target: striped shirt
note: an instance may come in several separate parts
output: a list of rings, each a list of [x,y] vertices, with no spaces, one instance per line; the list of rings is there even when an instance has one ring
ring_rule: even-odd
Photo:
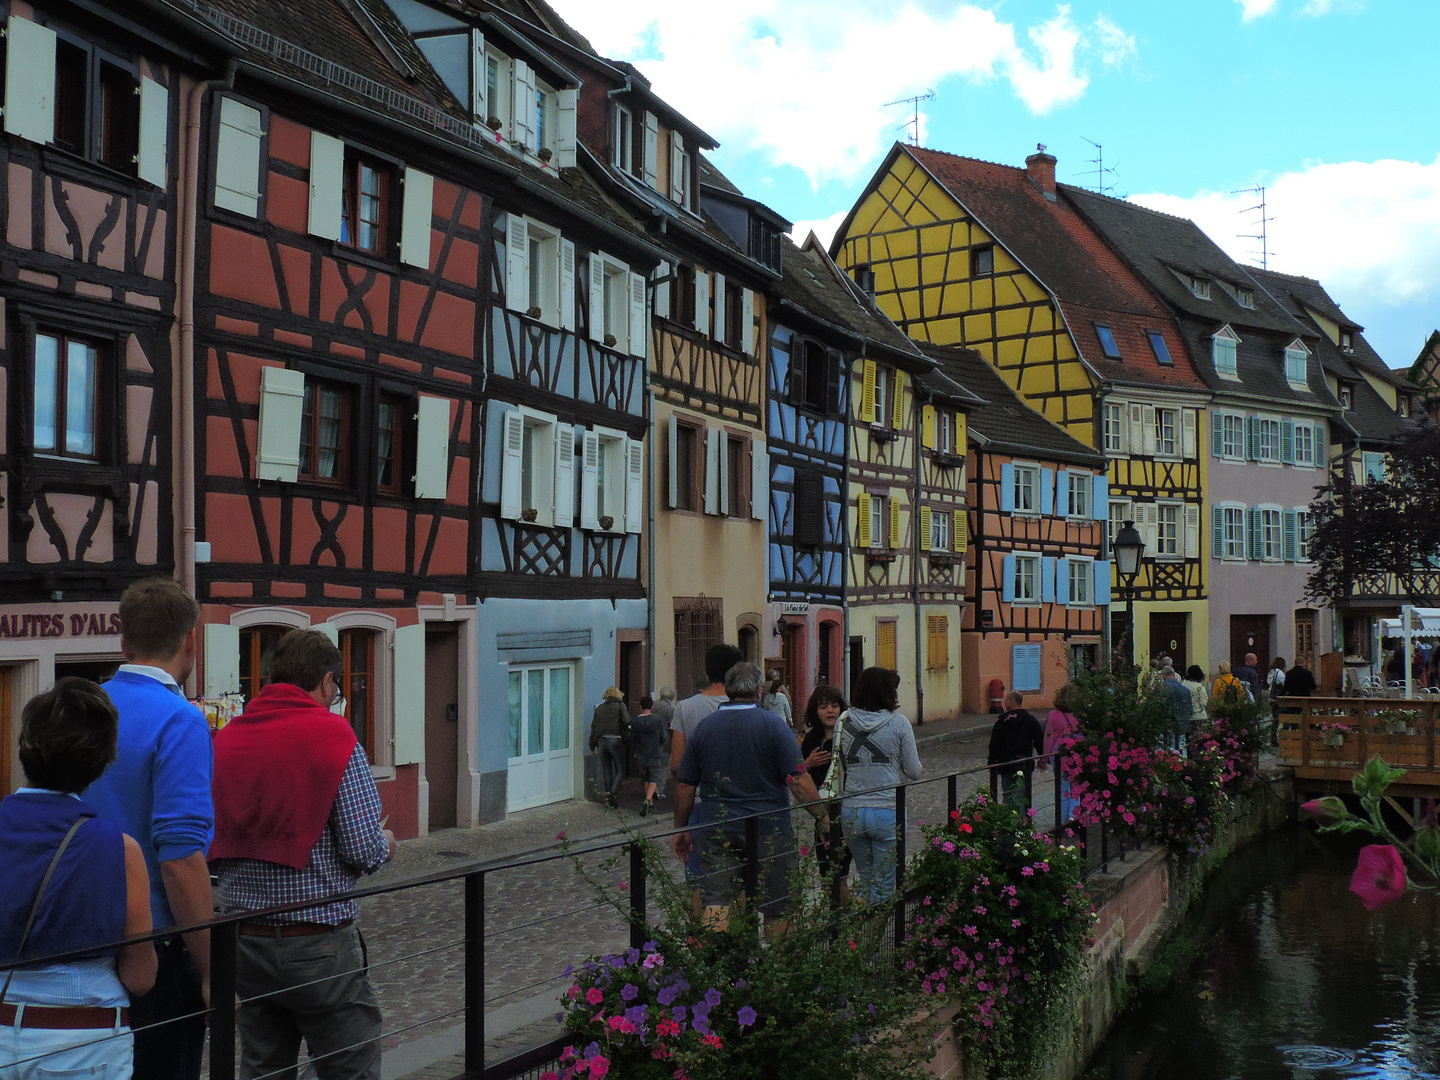
[[[389,860],[389,846],[380,828],[381,802],[363,748],[357,744],[347,764],[327,823],[303,870],[259,859],[224,859],[216,861],[221,911],[228,914],[259,910],[278,905],[329,897],[352,891],[359,877],[373,872]],[[359,907],[355,900],[342,899],[261,920],[265,924],[308,922],[339,925],[356,919]]]

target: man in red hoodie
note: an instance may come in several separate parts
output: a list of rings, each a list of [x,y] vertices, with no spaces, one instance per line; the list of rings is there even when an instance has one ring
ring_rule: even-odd
[[[395,852],[394,835],[381,828],[381,802],[363,749],[345,718],[332,711],[340,702],[341,655],[322,632],[296,630],[282,637],[272,655],[270,681],[248,704],[244,712],[216,735],[214,790],[217,829],[208,857],[218,875],[220,907],[227,915],[309,900],[326,902],[242,923],[237,956],[237,989],[243,1004],[238,1016],[244,1078],[295,1069],[302,1037],[321,1080],[380,1080],[381,1011],[367,976],[364,944],[356,924],[357,902],[332,897],[353,890],[357,880],[387,862]]]

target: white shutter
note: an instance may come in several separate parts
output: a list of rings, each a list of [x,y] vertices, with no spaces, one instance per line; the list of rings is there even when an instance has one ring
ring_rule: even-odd
[[[628,439],[625,442],[626,464],[625,513],[624,528],[627,533],[638,534],[642,532],[642,519],[644,490],[643,485],[643,470],[644,444],[640,440]]]
[[[576,166],[577,154],[577,123],[578,91],[574,89],[563,89],[556,92],[556,126],[553,162],[556,168],[572,168]]]
[[[534,114],[535,104],[534,95],[533,72],[527,63],[516,58],[512,63],[513,84],[512,89],[512,140],[527,147],[533,147],[534,139]]]
[[[308,226],[309,234],[336,241],[340,240],[343,215],[344,141],[312,130]]]
[[[482,32],[472,27],[471,34],[471,108],[473,124],[484,125],[488,117],[486,58],[485,39]]]
[[[740,347],[748,356],[759,357],[758,340],[754,324],[754,292],[746,287],[742,292],[741,336]]]
[[[1184,554],[1186,558],[1200,558],[1200,506],[1187,503],[1184,507]]]
[[[425,654],[425,623],[396,628],[393,637],[393,765],[417,764],[424,760],[425,733],[425,689],[426,685]]]
[[[506,272],[506,306],[512,310],[524,312],[530,308],[529,285],[529,259],[528,222],[524,217],[511,212],[507,217]]]
[[[1144,444],[1143,411],[1142,406],[1138,404],[1130,404],[1123,407],[1128,409],[1129,416],[1128,425],[1128,437],[1126,449],[1128,453],[1138,455],[1142,452]]]
[[[605,329],[604,257],[598,253],[591,253],[588,258],[589,326],[589,337],[596,341],[603,341]]]
[[[595,432],[585,430],[582,437],[582,465],[580,487],[580,525],[582,529],[595,530],[599,528],[598,513],[598,501],[600,438]]]
[[[138,151],[136,161],[138,179],[163,189],[167,184],[168,172],[169,93],[162,85],[147,77],[140,79],[140,104]]]
[[[416,467],[414,489],[414,497],[418,499],[444,499],[448,490],[449,466],[449,441],[451,425],[451,404],[449,399],[420,394],[416,426]]]
[[[4,130],[36,143],[49,143],[54,141],[54,89],[56,85],[56,36],[54,31],[16,15],[10,15],[7,26],[6,72]]]
[[[554,426],[554,526],[558,528],[570,528],[574,525],[575,505],[574,464],[575,460],[574,429],[570,423],[561,422]]]
[[[504,411],[502,424],[501,499],[500,516],[512,519],[520,519],[522,510],[522,499],[524,436],[524,419],[519,410],[512,407]]]
[[[1158,507],[1155,503],[1139,504],[1136,508],[1140,513],[1142,526],[1141,530],[1145,543],[1145,550],[1152,558],[1157,554],[1158,540]]]
[[[704,511],[708,514],[723,514],[722,501],[721,469],[724,456],[722,444],[723,438],[723,430],[712,426],[706,426],[706,446]]]
[[[724,343],[728,343],[726,337],[727,333],[726,288],[725,276],[717,272],[713,276],[713,306],[714,314],[712,332],[714,340]]]
[[[402,219],[400,254],[401,261],[406,264],[428,270],[430,265],[434,183],[433,177],[416,169],[406,167],[403,184]]]
[[[683,197],[685,188],[684,165],[684,146],[683,137],[677,132],[671,129],[670,178],[670,190],[669,195],[672,201],[681,202]]]
[[[575,256],[575,247],[573,242],[562,238],[559,245],[560,253],[559,279],[560,285],[560,311],[559,316],[561,329],[574,331],[576,326]]]
[[[711,323],[710,316],[710,274],[706,271],[702,270],[697,267],[694,272],[695,284],[695,329],[704,336],[709,336]]]
[[[656,188],[658,184],[658,119],[653,113],[647,112],[645,118],[644,150],[643,161],[643,174],[644,182],[652,188]]]
[[[1194,459],[1197,455],[1197,420],[1196,411],[1192,409],[1182,409],[1181,413],[1182,417],[1182,456],[1186,459]]]
[[[221,100],[215,171],[214,206],[254,218],[258,215],[261,145],[262,133],[261,112],[227,96]]]
[[[647,315],[646,279],[640,274],[632,272],[629,275],[629,350],[632,355],[642,358],[648,356],[649,322]]]
[[[751,459],[752,467],[751,490],[752,495],[751,514],[752,518],[763,521],[767,519],[768,509],[769,457],[763,438],[751,437]]]
[[[328,622],[322,623],[312,623],[309,629],[313,630],[322,634],[328,638],[332,644],[338,647],[339,643],[339,628],[334,623]]]
[[[1142,412],[1142,453],[1152,457],[1156,451],[1155,408],[1151,405],[1144,405]]]
[[[654,285],[652,306],[654,316],[661,318],[670,318],[670,284],[668,280],[672,274],[672,268],[668,262],[661,262],[652,273],[651,280]]]
[[[668,477],[667,504],[669,508],[674,509],[678,503],[679,485],[681,481],[677,469],[678,443],[678,430],[679,426],[678,417],[673,414],[669,417],[668,426]]]
[[[240,691],[240,628],[223,624],[206,624],[203,628],[204,654],[204,696],[213,698],[225,694]]]
[[[292,483],[298,479],[299,455],[304,396],[304,374],[299,371],[271,366],[262,367],[257,446],[256,475],[259,480],[275,480]]]

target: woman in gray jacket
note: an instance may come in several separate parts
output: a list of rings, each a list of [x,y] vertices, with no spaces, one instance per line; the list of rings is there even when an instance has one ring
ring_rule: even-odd
[[[893,670],[873,666],[861,672],[849,710],[843,719],[838,741],[845,764],[845,795],[842,807],[842,827],[858,871],[857,896],[871,904],[887,901],[894,892],[895,851],[897,842],[894,788],[903,779],[918,780],[923,774],[910,721],[898,711],[899,675]]]

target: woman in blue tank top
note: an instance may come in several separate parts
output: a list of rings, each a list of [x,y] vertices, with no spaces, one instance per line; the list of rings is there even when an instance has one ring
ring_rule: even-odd
[[[137,842],[97,815],[78,795],[100,776],[116,755],[117,712],[101,687],[85,679],[67,677],[26,704],[22,716],[19,757],[29,785],[0,801],[0,864],[6,868],[4,889],[0,889],[0,1080],[25,1080],[54,1075],[96,1075],[111,1080],[131,1080],[133,1069],[133,1039],[128,1024],[129,993],[145,993],[154,983],[157,961],[152,943],[116,946],[127,935],[149,933],[151,926],[148,873]],[[24,961],[85,949],[94,950],[78,958],[51,964]],[[54,864],[42,896],[41,885]]]

